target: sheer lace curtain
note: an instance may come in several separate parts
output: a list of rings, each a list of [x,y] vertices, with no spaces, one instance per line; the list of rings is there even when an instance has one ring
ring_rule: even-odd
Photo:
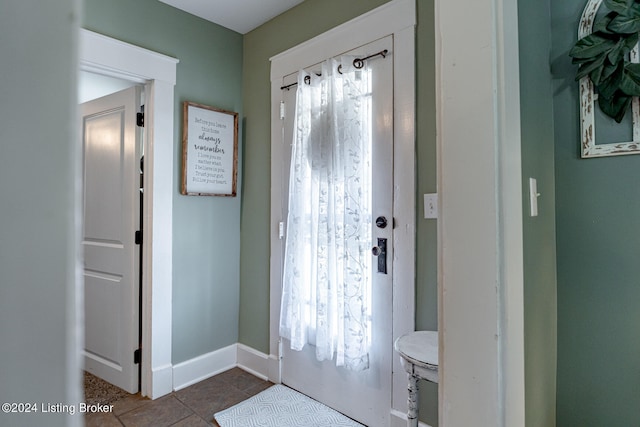
[[[336,358],[336,365],[353,370],[367,369],[369,364],[370,331],[371,235],[371,73],[367,68],[357,69],[352,65],[354,57],[331,59],[322,64],[321,76],[301,71],[298,77],[290,175],[286,242],[280,327],[280,335],[290,340],[292,350],[300,350],[308,343],[314,345],[317,359],[321,361]],[[310,78],[310,84],[305,84],[305,78]]]

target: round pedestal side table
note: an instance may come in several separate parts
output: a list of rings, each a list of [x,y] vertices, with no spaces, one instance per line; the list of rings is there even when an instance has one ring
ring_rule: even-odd
[[[416,331],[404,335],[398,338],[395,342],[394,347],[401,357],[401,364],[408,374],[409,384],[408,390],[409,392],[408,402],[407,427],[418,427],[418,413],[419,393],[418,380],[423,379],[434,383],[438,383],[438,331]]]

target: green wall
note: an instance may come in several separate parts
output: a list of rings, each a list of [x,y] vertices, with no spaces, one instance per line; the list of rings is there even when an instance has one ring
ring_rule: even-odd
[[[388,0],[307,0],[244,36],[243,86],[244,90],[243,104],[245,115],[244,132],[244,183],[242,199],[240,328],[239,332],[240,342],[265,353],[269,353],[269,262],[270,164],[270,57],[383,4]],[[433,4],[432,0],[418,0],[418,24],[416,38],[417,60],[417,143],[417,245],[416,328],[437,330],[436,221],[422,219],[422,194],[436,191],[435,93]],[[437,425],[437,386],[425,382],[422,387],[421,417],[432,426]]]
[[[558,282],[558,344],[557,425],[562,427],[619,426],[640,426],[640,308],[640,265],[636,256],[640,240],[640,155],[588,159],[581,159],[579,152],[580,133],[579,126],[578,84],[574,80],[576,68],[566,54],[575,42],[580,15],[585,4],[585,0],[567,0],[551,2],[552,34],[552,70],[554,97],[556,186]]]
[[[80,145],[76,143],[79,133],[74,124],[76,120],[77,67],[80,2],[75,0],[44,2],[37,0],[23,0],[15,2],[0,1],[0,152],[0,351],[0,402],[33,403],[38,410],[43,402],[77,404],[81,399],[79,362],[79,347],[82,340],[75,327],[81,315],[77,309],[78,291],[79,228],[76,222],[79,218]],[[48,426],[53,427],[73,427],[82,424],[82,416],[73,416],[63,413],[44,413],[40,410],[28,413],[0,413],[0,425],[8,427]]]
[[[238,342],[240,223],[240,198],[183,196],[179,194],[181,165],[182,102],[187,100],[237,112],[242,116],[242,35],[186,13],[155,0],[86,0],[84,28],[180,59],[175,89],[174,136],[174,169],[164,172],[173,174],[173,292],[172,363],[178,363]],[[239,177],[239,189],[242,183]]]
[[[557,317],[555,231],[555,186],[554,163],[553,105],[549,55],[551,42],[550,29],[550,1],[519,1],[519,23],[521,119],[524,267],[525,373],[525,411],[527,427],[548,427],[556,425],[556,389]],[[539,216],[530,217],[529,194],[529,177],[536,178],[539,194],[538,202]]]

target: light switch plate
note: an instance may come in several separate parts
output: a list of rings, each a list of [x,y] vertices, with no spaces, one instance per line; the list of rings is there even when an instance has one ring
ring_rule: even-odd
[[[538,216],[538,205],[537,200],[540,195],[537,190],[537,180],[534,178],[529,178],[530,201],[530,217],[534,217]]]
[[[438,216],[438,193],[432,193],[430,194],[424,194],[424,219],[436,219]]]

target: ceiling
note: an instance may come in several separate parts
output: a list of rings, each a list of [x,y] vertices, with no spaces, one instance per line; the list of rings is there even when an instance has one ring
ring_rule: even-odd
[[[235,31],[239,33],[244,34],[250,31],[305,0],[158,0],[162,2],[197,16]]]

